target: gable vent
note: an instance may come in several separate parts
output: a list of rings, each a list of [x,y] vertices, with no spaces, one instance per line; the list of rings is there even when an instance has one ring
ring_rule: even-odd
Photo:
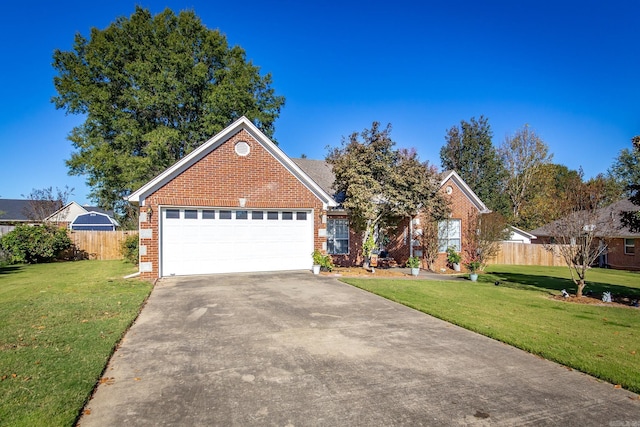
[[[250,146],[247,142],[243,141],[240,141],[235,144],[235,151],[237,155],[242,156],[247,156],[250,152]]]

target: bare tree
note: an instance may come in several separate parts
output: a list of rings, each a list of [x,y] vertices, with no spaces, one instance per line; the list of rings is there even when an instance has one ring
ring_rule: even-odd
[[[465,231],[465,242],[462,247],[463,257],[463,261],[470,270],[483,270],[486,266],[488,260],[496,256],[500,250],[500,242],[506,239],[509,234],[506,221],[500,213],[496,212],[483,214],[471,213],[468,215],[467,228]]]
[[[596,181],[585,183],[581,179],[575,181],[567,193],[567,200],[557,201],[565,206],[565,216],[544,227],[553,240],[545,244],[546,249],[559,252],[570,271],[571,278],[577,288],[576,297],[582,297],[584,288],[586,284],[586,274],[591,265],[607,250],[608,242],[607,237],[612,235],[614,230],[614,222],[610,215],[604,215],[600,209],[605,192],[602,182]]]
[[[548,153],[548,147],[544,142],[529,125],[525,125],[512,136],[507,136],[503,144],[498,150],[499,155],[506,170],[507,176],[505,190],[509,197],[511,204],[513,218],[517,223],[523,203],[530,197],[532,182],[540,166],[551,162],[553,155]]]
[[[42,221],[53,213],[67,204],[69,197],[73,195],[74,188],[70,188],[66,186],[62,189],[56,187],[55,193],[51,187],[40,189],[32,189],[32,192],[28,196],[22,195],[22,197],[29,200],[29,202],[22,213],[30,220],[35,221]]]

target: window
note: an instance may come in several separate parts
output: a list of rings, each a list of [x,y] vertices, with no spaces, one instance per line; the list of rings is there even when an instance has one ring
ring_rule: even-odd
[[[278,220],[278,212],[276,211],[268,211],[267,214],[267,219],[270,220]]]
[[[262,215],[264,214],[263,211],[252,211],[252,220],[262,220],[264,216]]]
[[[438,252],[446,252],[447,248],[451,247],[455,248],[456,252],[460,252],[461,248],[461,220],[453,219],[448,219],[450,220],[439,221],[438,226]]]
[[[632,255],[635,254],[635,239],[629,239],[625,238],[624,241],[624,253]]]
[[[232,212],[229,210],[221,210],[219,213],[219,219],[232,219]]]
[[[237,211],[236,212],[236,220],[244,220],[248,219],[248,211],[244,210],[239,210]]]
[[[203,210],[202,213],[202,219],[215,219],[215,211],[213,210]]]
[[[167,209],[166,212],[166,218],[169,219],[179,219],[180,217],[180,211],[177,209]]]
[[[293,218],[293,212],[282,212],[282,219],[285,220],[292,220]]]
[[[306,220],[307,218],[307,212],[297,212],[296,215],[296,219],[299,220]]]
[[[327,219],[327,252],[330,254],[347,254],[349,251],[349,234],[348,219]]]
[[[185,219],[197,219],[197,210],[185,210]]]

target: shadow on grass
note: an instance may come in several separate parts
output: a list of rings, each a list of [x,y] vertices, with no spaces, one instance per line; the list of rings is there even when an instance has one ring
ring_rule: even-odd
[[[562,289],[566,289],[570,294],[575,294],[577,287],[571,279],[560,278],[551,276],[547,276],[528,274],[494,271],[485,275],[481,279],[487,282],[500,281],[500,285],[516,289],[531,290],[539,291],[546,290],[549,294],[558,295]],[[604,291],[611,292],[612,295],[628,297],[636,299],[640,298],[640,289],[621,285],[592,281],[588,280],[589,276],[587,275],[586,285],[583,292],[586,296],[590,291],[593,296],[600,297]]]
[[[20,265],[0,265],[0,275],[9,274],[14,273],[20,271],[23,267]]]

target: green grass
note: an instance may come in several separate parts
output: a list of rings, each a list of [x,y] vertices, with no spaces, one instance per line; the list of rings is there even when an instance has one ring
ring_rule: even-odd
[[[136,271],[133,266],[122,261],[80,261],[48,264],[0,267],[0,426],[71,426],[90,395],[117,343],[137,315],[142,304],[150,292],[152,285],[135,279],[125,280],[121,277]]]
[[[550,295],[558,295],[565,287],[570,293],[574,289],[566,268],[510,266],[491,266],[488,273],[480,275],[478,283],[467,281],[441,281],[345,278],[345,282],[471,330],[557,362],[636,392],[640,391],[640,309],[575,304],[549,299]],[[591,270],[587,275],[588,288],[598,293],[604,290],[640,297],[640,274],[610,270]],[[501,280],[500,286],[493,285],[496,280]]]

